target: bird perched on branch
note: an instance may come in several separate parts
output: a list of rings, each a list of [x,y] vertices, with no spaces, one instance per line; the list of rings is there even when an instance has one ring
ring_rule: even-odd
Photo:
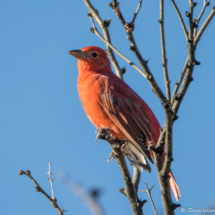
[[[145,102],[122,80],[112,72],[110,62],[105,51],[103,49],[93,46],[83,48],[80,50],[71,50],[69,53],[78,59],[78,70],[79,74],[78,81],[78,88],[79,96],[82,102],[85,111],[89,119],[98,129],[105,128],[111,133],[113,138],[117,138],[121,140],[126,140],[126,144],[124,144],[122,150],[125,156],[128,158],[132,165],[136,166],[140,170],[145,169],[149,174],[151,170],[148,160],[152,163],[154,157],[152,152],[147,150],[150,142],[155,146],[156,146],[160,133],[160,124],[151,110]],[[170,186],[177,201],[180,196],[180,192],[172,173],[172,172],[169,173],[170,179]],[[165,152],[163,152],[163,161],[165,158]]]

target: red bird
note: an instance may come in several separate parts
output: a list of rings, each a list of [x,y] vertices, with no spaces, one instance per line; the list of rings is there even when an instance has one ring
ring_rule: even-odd
[[[86,113],[91,122],[98,128],[107,128],[113,137],[123,140],[127,140],[125,145],[122,150],[131,163],[133,165],[142,171],[143,168],[150,173],[151,169],[147,159],[153,164],[153,153],[148,151],[149,140],[156,146],[160,133],[160,124],[151,110],[145,102],[122,80],[112,72],[110,62],[105,51],[100,48],[93,46],[83,48],[80,50],[71,50],[69,53],[78,59],[78,69],[79,73],[78,82],[78,93]],[[180,192],[172,173],[172,172],[169,173],[170,179],[170,186],[177,201],[179,200]],[[165,151],[163,154],[163,161],[165,157]]]

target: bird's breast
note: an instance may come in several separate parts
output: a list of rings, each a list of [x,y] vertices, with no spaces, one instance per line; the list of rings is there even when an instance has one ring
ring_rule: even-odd
[[[88,117],[93,124],[97,127],[102,127],[103,122],[107,119],[109,118],[102,106],[100,104],[100,96],[102,92],[103,84],[99,79],[99,75],[97,74],[92,75],[92,74],[89,76],[79,77],[78,82],[78,93],[84,109]]]
[[[111,134],[112,132],[113,137],[116,137],[120,139],[124,139],[126,138],[119,128],[116,125],[108,115],[105,110],[101,105],[100,102],[101,94],[107,90],[106,86],[108,85],[106,78],[102,77],[101,75],[95,74],[90,74],[92,75],[79,76],[78,81],[78,93],[84,109],[87,115],[90,120],[97,128],[102,127],[107,127],[111,129]]]

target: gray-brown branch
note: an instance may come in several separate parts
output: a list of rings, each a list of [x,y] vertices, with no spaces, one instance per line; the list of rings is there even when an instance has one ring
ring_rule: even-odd
[[[171,97],[170,88],[170,83],[168,73],[167,65],[166,50],[165,42],[164,27],[164,0],[160,0],[160,19],[158,21],[160,24],[161,43],[162,60],[164,76],[166,89],[167,96],[167,100],[170,101]]]
[[[135,11],[133,19],[131,23],[133,26],[134,24],[134,23],[138,13],[139,13],[141,5],[142,5],[142,0],[140,0],[140,1],[137,8],[136,13]],[[113,2],[113,4],[114,4],[114,3]]]
[[[138,49],[134,38],[132,33],[134,29],[133,24],[129,23],[126,23],[126,22],[121,12],[119,7],[119,3],[117,3],[115,8],[112,7],[112,4],[110,5],[114,11],[121,22],[126,31],[127,35],[128,35],[127,39],[129,40],[131,44],[130,48],[135,54],[145,74],[144,77],[147,79],[151,86],[153,91],[158,97],[163,105],[165,105],[167,101],[167,100],[157,83],[153,77],[153,76],[147,64],[147,61],[143,59],[143,58]]]
[[[58,206],[56,198],[51,198],[41,187],[37,182],[32,176],[29,170],[24,171],[22,170],[21,170],[17,173],[20,175],[25,175],[29,177],[34,183],[36,185],[35,187],[37,192],[41,192],[51,203],[52,206],[56,208],[60,215],[63,215],[64,210]]]
[[[202,35],[211,21],[215,14],[215,7],[214,5],[211,12],[202,26],[199,31],[194,40],[195,47],[197,45]]]
[[[178,92],[178,90],[182,82],[187,69],[188,59],[189,58],[187,58],[185,63],[181,74],[178,81],[175,85],[174,91],[172,95],[171,104],[171,106],[174,102],[176,98],[177,99],[176,95]]]
[[[198,17],[195,22],[196,22],[196,28],[194,30],[194,36],[196,36],[198,28],[199,23],[205,11],[206,7],[210,5],[210,4],[209,0],[208,2],[205,0],[204,1],[204,3],[201,11]]]
[[[186,39],[187,41],[188,39],[188,33],[186,27],[186,26],[180,12],[180,10],[179,10],[177,5],[174,0],[171,0],[175,9],[181,23],[182,27],[183,28]]]
[[[146,182],[145,183],[147,190],[139,190],[139,192],[146,192],[149,196],[154,210],[155,214],[156,215],[157,215],[157,212],[152,198],[151,191],[154,187],[156,185],[154,185],[149,189]]]

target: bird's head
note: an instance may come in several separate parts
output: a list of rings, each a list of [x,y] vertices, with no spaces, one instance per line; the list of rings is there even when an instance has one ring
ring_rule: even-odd
[[[106,70],[111,70],[110,63],[109,58],[108,60],[107,54],[104,50],[98,47],[94,46],[91,46],[83,48],[80,50],[73,50],[69,51],[69,53],[78,59],[78,67],[83,69],[87,69],[99,71]]]

